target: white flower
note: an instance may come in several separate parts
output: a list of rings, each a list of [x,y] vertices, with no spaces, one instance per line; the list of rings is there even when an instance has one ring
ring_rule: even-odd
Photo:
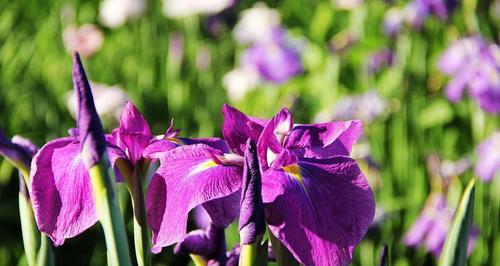
[[[77,51],[85,57],[89,57],[101,48],[103,43],[104,35],[95,25],[91,24],[85,24],[78,28],[76,26],[72,25],[67,26],[63,31],[63,42],[66,49],[69,53],[74,53],[72,52]]]
[[[192,15],[203,14],[216,14],[230,6],[234,3],[234,0],[214,0],[210,1],[206,0],[163,0],[163,12],[167,17],[178,18]]]
[[[223,78],[223,84],[227,92],[229,99],[234,102],[240,100],[244,97],[247,92],[253,89],[260,83],[260,79],[258,73],[252,69],[246,68],[236,68],[226,74]]]
[[[239,44],[246,44],[258,42],[268,41],[271,36],[272,29],[280,25],[280,14],[274,9],[269,8],[263,3],[258,2],[251,8],[241,12],[241,16],[233,31],[234,37]]]
[[[104,0],[101,4],[99,16],[102,23],[110,28],[114,28],[122,26],[128,19],[135,18],[139,16],[144,12],[146,5],[145,0]]]
[[[121,87],[117,85],[109,86],[108,85],[91,82],[92,94],[93,92],[95,106],[97,111],[100,116],[111,117],[119,121],[121,115],[124,107],[128,99],[127,95]],[[76,99],[76,95],[73,89],[66,97],[68,109],[73,116],[76,117],[77,104]]]

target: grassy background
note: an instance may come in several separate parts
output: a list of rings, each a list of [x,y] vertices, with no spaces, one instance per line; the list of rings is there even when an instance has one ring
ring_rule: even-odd
[[[483,113],[470,98],[453,105],[444,98],[442,90],[447,80],[436,68],[437,59],[451,41],[477,30],[490,40],[498,42],[499,22],[490,9],[494,1],[480,1],[474,10],[462,8],[472,1],[463,2],[446,23],[430,16],[420,30],[405,29],[395,38],[386,37],[381,29],[384,13],[390,6],[382,1],[368,1],[354,11],[342,11],[334,8],[329,1],[307,1],[286,0],[265,2],[280,11],[283,25],[295,36],[306,38],[308,43],[303,53],[304,73],[280,86],[264,85],[248,94],[243,100],[232,104],[254,116],[270,117],[284,105],[291,108],[298,123],[312,122],[317,113],[332,108],[337,100],[344,96],[375,89],[388,100],[389,108],[383,115],[365,126],[365,136],[370,144],[373,158],[380,168],[372,175],[379,174],[382,180],[374,189],[378,207],[385,211],[384,221],[370,231],[356,250],[353,265],[375,265],[382,243],[389,243],[393,265],[433,265],[436,261],[423,249],[409,249],[402,244],[402,236],[419,213],[430,190],[425,160],[427,154],[436,153],[443,158],[455,160],[465,155],[474,156],[474,147],[499,127],[499,118]],[[235,67],[241,49],[232,38],[231,30],[240,11],[253,5],[254,1],[243,1],[227,14],[228,20],[220,35],[214,36],[205,30],[203,17],[193,17],[177,20],[166,19],[161,12],[161,0],[149,1],[145,15],[117,29],[101,28],[105,35],[104,47],[92,57],[83,61],[89,76],[95,82],[122,85],[149,122],[154,133],[161,134],[167,127],[171,117],[175,118],[176,127],[182,128],[184,136],[220,136],[221,105],[228,101],[222,82],[223,75]],[[65,51],[62,41],[62,31],[66,24],[61,18],[61,11],[70,4],[75,10],[74,24],[97,23],[99,1],[17,1],[0,1],[0,125],[8,136],[19,134],[31,139],[40,146],[49,140],[65,135],[67,130],[76,124],[66,108],[66,94],[72,90],[71,75],[71,56]],[[498,179],[491,184],[477,183],[474,221],[481,231],[476,246],[470,257],[469,265],[493,265],[500,261],[499,206],[500,185]],[[25,264],[18,218],[17,195],[18,186],[16,172],[0,158],[0,265]],[[96,226],[56,249],[57,265],[102,265],[105,261],[105,246],[99,227]],[[366,69],[369,55],[383,48],[395,49],[397,60],[393,65],[371,75]],[[342,32],[355,33],[359,40],[341,52],[331,52],[328,45]],[[184,40],[184,53],[181,63],[175,62],[168,50],[170,36],[174,32],[180,33]],[[188,263],[188,257],[174,257],[168,248],[153,258],[157,265],[182,265]],[[473,172],[469,171],[456,179],[449,195],[451,201],[456,201]],[[196,68],[196,55],[200,49],[209,49],[212,59],[209,69]],[[229,229],[228,240],[233,244],[238,241],[235,226]],[[464,18],[472,13],[478,22],[476,27]],[[105,120],[105,127],[109,130],[116,126],[116,122]],[[396,1],[400,7],[406,1]],[[126,212],[130,216],[130,206]]]

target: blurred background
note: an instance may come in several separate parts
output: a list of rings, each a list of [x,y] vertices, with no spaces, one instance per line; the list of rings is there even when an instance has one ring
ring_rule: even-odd
[[[136,104],[148,121],[154,134],[163,134],[172,118],[184,137],[220,136],[221,106],[228,103],[253,116],[270,117],[282,107],[291,107],[296,124],[354,119],[363,120],[365,134],[353,151],[353,155],[369,179],[377,202],[376,218],[365,238],[355,250],[353,265],[376,265],[382,244],[389,244],[393,265],[435,265],[440,253],[444,239],[465,184],[473,177],[478,178],[474,211],[474,229],[471,235],[469,265],[497,265],[500,261],[500,51],[499,46],[500,0],[448,0],[378,1],[348,0],[306,1],[172,0],[0,1],[0,126],[9,137],[17,134],[31,139],[39,146],[54,138],[67,135],[67,129],[75,126],[71,74],[71,52],[76,50],[80,52],[93,87],[97,107],[108,132],[115,127],[125,101],[130,100]],[[18,180],[16,171],[0,157],[0,265],[25,265],[18,209]],[[57,265],[104,265],[106,260],[105,245],[98,225],[55,249]],[[187,265],[190,257],[174,256],[169,248],[152,258],[155,265]],[[227,232],[228,248],[238,243],[237,226],[232,225]],[[130,204],[124,203],[126,215],[131,216]],[[132,233],[132,219],[127,226]]]

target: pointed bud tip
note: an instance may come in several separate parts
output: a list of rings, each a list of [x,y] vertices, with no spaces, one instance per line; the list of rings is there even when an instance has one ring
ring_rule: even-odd
[[[106,145],[105,140],[104,133],[101,122],[96,110],[90,85],[87,78],[82,62],[78,53],[74,51],[73,58],[73,78],[74,88],[76,92],[78,107],[78,114],[77,119],[81,148],[82,159],[86,167],[90,168],[95,165],[100,161],[101,157],[105,150]]]
[[[239,229],[241,244],[251,244],[258,240],[265,232],[265,217],[261,191],[262,187],[261,178],[261,173],[257,155],[257,150],[255,142],[250,139],[247,142],[245,153],[245,161],[243,175],[243,186],[240,206]]]

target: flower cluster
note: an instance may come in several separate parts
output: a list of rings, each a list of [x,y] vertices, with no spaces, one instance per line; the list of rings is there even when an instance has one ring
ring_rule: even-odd
[[[197,254],[209,262],[233,264],[245,251],[243,246],[261,242],[266,229],[301,263],[307,265],[344,265],[350,262],[354,248],[362,239],[373,220],[375,205],[372,191],[363,173],[350,155],[353,146],[362,133],[361,122],[355,120],[314,124],[294,124],[291,111],[283,107],[271,120],[251,117],[228,105],[223,106],[222,138],[182,138],[178,129],[174,131],[172,123],[162,136],[154,136],[144,118],[132,103],[126,102],[118,128],[105,135],[95,107],[91,89],[79,57],[75,53],[73,74],[78,110],[78,127],[69,129],[69,136],[49,141],[33,156],[18,144],[11,143],[0,133],[1,146],[0,153],[27,168],[31,165],[29,190],[38,227],[58,245],[88,229],[100,219],[98,199],[91,170],[109,160],[117,182],[126,184],[133,198],[134,212],[141,207],[136,193],[143,193],[140,184],[147,185],[146,199],[142,203],[147,224],[152,232],[152,253],[158,253],[164,247],[177,243],[175,252]],[[205,229],[187,233],[188,214],[195,208],[203,208],[210,218]],[[239,216],[240,246],[235,247],[227,255],[223,230]],[[154,171],[151,181],[146,178],[149,171]],[[150,166],[158,163],[159,167],[152,170]]]
[[[450,101],[455,102],[460,100],[466,88],[468,89],[469,95],[473,97],[479,104],[484,111],[494,114],[500,113],[500,48],[497,44],[489,43],[479,36],[474,36],[459,40],[452,44],[441,56],[438,63],[440,70],[453,78],[446,86],[445,93]]]
[[[245,93],[264,81],[274,84],[281,84],[302,72],[303,69],[300,56],[300,49],[288,35],[285,29],[280,26],[280,19],[277,11],[269,8],[264,3],[257,3],[251,8],[242,12],[241,18],[234,28],[234,36],[237,42],[243,45],[248,45],[240,59],[240,66],[226,74],[224,78],[224,84],[228,92],[229,97],[235,101],[241,99]]]

